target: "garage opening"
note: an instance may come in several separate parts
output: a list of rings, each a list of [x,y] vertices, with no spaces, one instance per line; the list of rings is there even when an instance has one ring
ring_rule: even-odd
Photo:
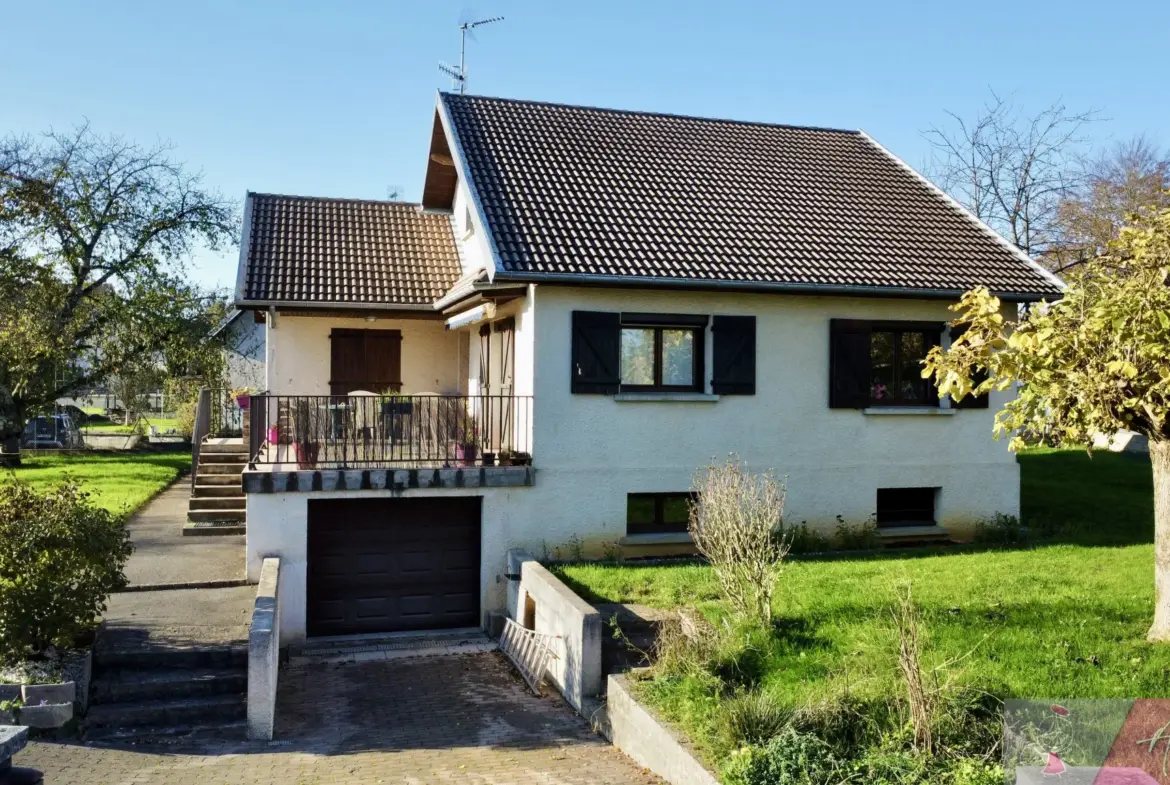
[[[307,635],[311,637],[457,628],[480,626],[480,497],[454,497],[450,498],[309,500],[308,504]]]

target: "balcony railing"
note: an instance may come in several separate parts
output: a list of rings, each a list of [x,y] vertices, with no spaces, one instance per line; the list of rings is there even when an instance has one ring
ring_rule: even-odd
[[[532,396],[486,395],[414,395],[355,393],[346,396],[256,395],[251,397],[249,446],[252,465],[282,465],[301,469],[328,468],[432,468],[531,464]]]

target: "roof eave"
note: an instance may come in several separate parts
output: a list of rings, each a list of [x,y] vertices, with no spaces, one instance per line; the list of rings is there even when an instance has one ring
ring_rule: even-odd
[[[434,312],[434,306],[430,303],[384,303],[328,301],[277,300],[270,299],[260,300],[237,299],[231,304],[236,308],[242,310],[266,310],[270,308],[284,308],[320,310],[336,310],[407,311]]]
[[[532,283],[554,285],[645,288],[688,290],[729,291],[810,295],[908,298],[956,300],[964,294],[963,289],[952,289],[792,283],[761,281],[738,281],[605,275],[601,274],[535,273],[501,272],[496,277],[496,282]],[[1034,302],[1061,297],[1060,293],[992,291],[994,295],[1011,302]]]

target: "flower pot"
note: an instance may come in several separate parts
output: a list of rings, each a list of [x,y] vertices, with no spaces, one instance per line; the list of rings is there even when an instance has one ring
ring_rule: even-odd
[[[456,445],[456,455],[457,459],[461,465],[466,466],[474,465],[478,452],[478,445],[471,444],[469,445]]]
[[[250,405],[251,394],[241,394],[236,397],[236,402],[239,407],[245,410],[249,409]]]
[[[482,453],[481,460],[481,465],[486,466],[494,466],[496,462],[496,455],[494,452],[486,451]]]
[[[267,443],[274,445],[278,444],[279,440],[279,426],[272,426],[267,429],[266,435]]]
[[[293,444],[299,469],[311,469],[315,467],[318,461],[320,447],[320,443],[298,443]]]

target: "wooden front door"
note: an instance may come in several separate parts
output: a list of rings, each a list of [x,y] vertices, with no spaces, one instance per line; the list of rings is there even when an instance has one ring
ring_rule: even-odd
[[[357,390],[379,393],[387,391],[399,391],[401,387],[401,333],[397,330],[332,329],[331,334],[331,368],[330,389],[331,395],[347,395]]]

